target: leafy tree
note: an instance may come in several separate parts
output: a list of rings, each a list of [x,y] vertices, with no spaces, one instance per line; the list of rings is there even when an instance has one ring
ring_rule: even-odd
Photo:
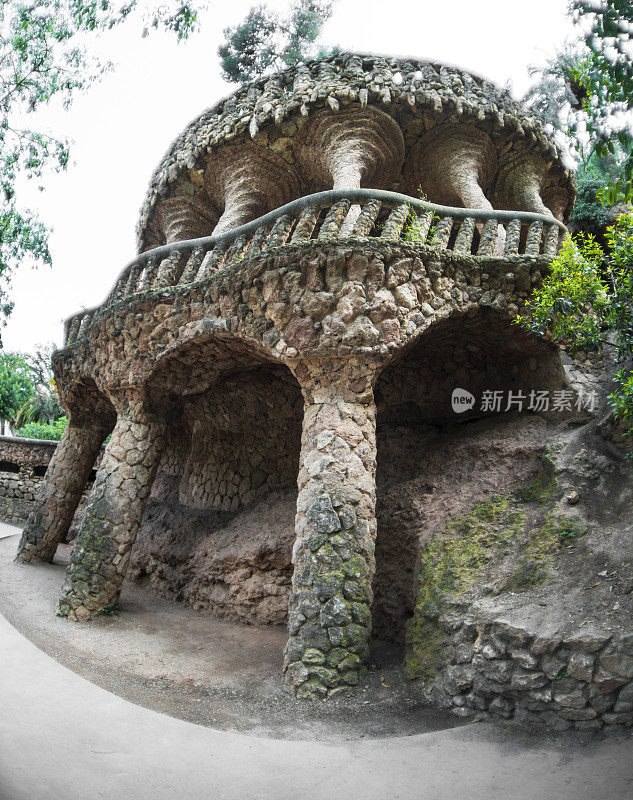
[[[224,29],[225,41],[218,49],[223,75],[228,81],[236,83],[248,81],[260,77],[267,72],[282,69],[310,56],[324,24],[332,14],[332,0],[293,0],[289,14],[283,17],[263,5],[253,6],[241,24]]]
[[[12,421],[20,407],[26,402],[33,392],[32,372],[24,357],[15,353],[0,352],[0,427],[4,434],[4,420]]]
[[[603,200],[612,206],[620,200],[633,202],[633,127],[632,123],[633,91],[633,49],[631,35],[633,31],[633,4],[628,0],[572,0],[574,18],[580,23],[589,23],[584,30],[583,38],[588,54],[583,61],[579,81],[586,91],[586,95],[582,101],[582,109],[588,132],[594,138],[598,155],[616,154],[618,145],[626,155],[622,173],[602,194]]]
[[[616,174],[611,173],[605,186],[600,190],[599,199],[607,205],[614,205],[620,201],[631,202],[633,198],[632,180],[633,176],[633,56],[633,5],[630,0],[570,0],[570,9],[580,37],[576,46],[568,46],[542,68],[532,72],[539,78],[524,99],[548,123],[566,135],[571,149],[579,159],[582,168],[591,159],[594,167],[601,169],[595,156],[608,162],[615,160],[619,166]]]
[[[20,428],[28,423],[48,424],[53,422],[64,414],[60,404],[51,367],[51,357],[55,346],[51,344],[45,347],[39,346],[33,355],[28,354],[23,357],[31,372],[31,378],[33,386],[33,393],[17,411],[14,422],[16,427]]]
[[[620,160],[610,154],[605,157],[600,157],[594,152],[591,156],[580,164],[576,173],[577,194],[573,210],[570,219],[570,230],[593,234],[602,246],[606,246],[606,240],[605,236],[607,227],[615,222],[617,215],[617,210],[607,206],[603,200],[604,195],[612,184],[620,178],[622,173],[622,165]]]
[[[7,316],[13,307],[8,295],[11,272],[24,258],[38,265],[51,263],[46,229],[33,213],[22,207],[17,196],[18,177],[40,178],[45,171],[65,169],[70,155],[67,142],[29,124],[30,114],[56,99],[68,106],[77,92],[89,85],[106,67],[91,58],[85,44],[89,38],[129,20],[136,19],[142,26],[144,36],[151,27],[169,29],[180,39],[186,38],[196,25],[198,3],[173,0],[156,4],[129,0],[120,4],[104,0],[37,0],[8,2],[4,0],[0,3],[0,196],[2,200],[0,215],[0,316]]]

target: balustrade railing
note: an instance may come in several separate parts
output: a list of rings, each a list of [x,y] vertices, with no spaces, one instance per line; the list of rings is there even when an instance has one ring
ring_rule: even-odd
[[[246,258],[267,252],[284,245],[299,245],[311,242],[329,243],[348,240],[380,241],[433,247],[472,257],[555,256],[566,227],[553,217],[529,212],[466,209],[442,206],[396,193],[370,189],[327,191],[300,198],[253,221],[221,235],[176,242],[142,253],[123,269],[104,303],[71,316],[65,322],[65,346],[84,337],[95,315],[102,309],[135,294],[203,281],[219,270]]]

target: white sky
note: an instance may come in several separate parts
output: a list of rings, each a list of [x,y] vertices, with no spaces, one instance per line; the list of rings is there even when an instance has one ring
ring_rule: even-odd
[[[138,30],[117,30],[102,37],[103,54],[115,63],[115,69],[76,101],[69,111],[48,115],[48,123],[57,135],[72,137],[71,165],[65,173],[46,177],[43,192],[27,186],[23,195],[51,230],[52,267],[34,270],[25,264],[16,273],[13,282],[14,311],[2,335],[5,350],[31,351],[37,343],[62,343],[62,320],[80,309],[101,303],[119,272],[135,254],[135,224],[151,173],[172,140],[192,118],[232,90],[221,80],[217,52],[224,27],[241,21],[254,0],[212,0],[201,33],[179,46],[172,37],[157,33],[141,40]],[[429,58],[460,66],[503,85],[510,80],[515,94],[520,96],[529,85],[528,65],[542,63],[573,34],[565,0],[413,0],[340,0],[322,38],[324,43],[345,49]],[[268,5],[284,8],[286,3],[279,0]]]

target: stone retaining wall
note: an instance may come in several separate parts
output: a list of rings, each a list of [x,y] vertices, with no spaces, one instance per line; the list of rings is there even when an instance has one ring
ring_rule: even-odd
[[[449,664],[435,680],[430,689],[430,696],[442,705],[452,707],[457,715],[467,717],[478,715],[515,719],[520,722],[544,722],[558,732],[572,728],[590,732],[614,726],[629,727],[633,724],[633,636],[612,636],[609,632],[588,624],[569,635],[537,632],[501,619],[487,620],[447,616],[439,619],[439,626],[451,640]]]
[[[26,520],[33,507],[35,498],[49,463],[57,445],[57,441],[40,440],[3,436],[0,440],[0,521],[21,526]],[[85,499],[92,485],[92,480],[86,489]]]

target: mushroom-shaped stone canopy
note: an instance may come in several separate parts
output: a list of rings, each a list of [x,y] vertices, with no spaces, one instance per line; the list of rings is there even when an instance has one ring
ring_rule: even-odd
[[[292,166],[273,151],[251,142],[246,141],[238,144],[227,145],[218,148],[208,157],[205,175],[205,185],[209,195],[218,206],[225,208],[213,233],[220,234],[245,223],[300,196],[300,180]]]
[[[390,187],[401,170],[405,150],[402,130],[391,116],[373,107],[352,106],[339,111],[322,110],[303,125],[295,144],[295,153],[303,174],[315,189],[347,189],[360,188],[361,184],[375,188]]]

